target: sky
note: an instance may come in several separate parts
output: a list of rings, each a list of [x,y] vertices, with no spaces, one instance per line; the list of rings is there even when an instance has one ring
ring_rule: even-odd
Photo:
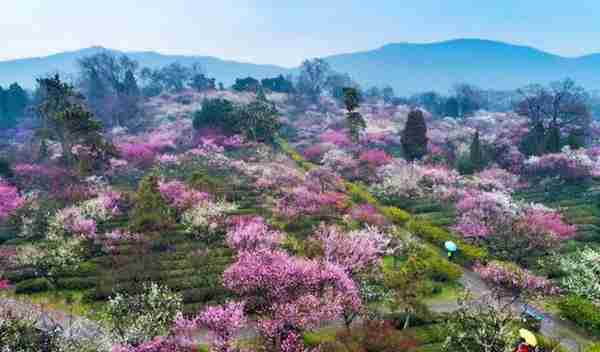
[[[432,42],[461,38],[481,38],[531,46],[560,55],[571,57],[600,52],[600,1],[595,0],[391,0],[79,0],[3,0],[0,6],[0,60],[42,56],[94,46],[99,46],[126,51],[157,51],[162,53],[211,56],[240,61],[276,64],[289,67],[298,65],[303,59],[357,51],[371,50],[392,42]]]

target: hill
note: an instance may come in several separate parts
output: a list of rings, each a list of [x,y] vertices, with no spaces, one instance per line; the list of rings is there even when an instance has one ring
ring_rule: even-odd
[[[364,87],[392,85],[397,93],[403,95],[427,90],[448,91],[456,82],[468,82],[485,88],[500,89],[513,89],[532,83],[545,83],[567,77],[571,77],[588,89],[600,89],[600,53],[574,58],[562,57],[533,48],[494,41],[474,39],[459,39],[445,42],[425,44],[399,43],[389,44],[375,50],[329,56],[325,58],[337,71],[347,72]],[[290,69],[273,65],[262,65],[223,60],[216,57],[165,55],[154,52],[129,52],[126,54],[140,62],[142,66],[162,66],[173,62],[190,63],[200,63],[210,75],[230,86],[236,78],[250,75],[259,78],[297,72],[297,69]],[[102,51],[119,52],[101,47],[94,47],[72,52],[67,52],[45,57],[0,62],[0,86],[16,81],[28,87],[34,87],[34,78],[46,73],[58,71],[68,75],[76,72],[76,59]]]

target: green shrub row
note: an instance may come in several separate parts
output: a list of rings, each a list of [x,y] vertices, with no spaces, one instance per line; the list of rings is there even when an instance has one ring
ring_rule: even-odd
[[[485,260],[487,253],[485,249],[469,244],[459,239],[447,230],[430,224],[421,220],[413,219],[407,223],[407,229],[412,233],[430,242],[443,248],[445,241],[452,241],[456,243],[458,247],[457,260],[465,264],[471,264],[476,262]]]
[[[16,288],[16,294],[26,294],[42,292],[49,291],[54,289],[54,285],[46,278],[33,278],[35,279],[30,279],[17,283]]]
[[[560,313],[563,317],[572,321],[577,325],[583,328],[596,336],[600,335],[600,308],[590,301],[582,297],[571,295],[561,300],[558,305]]]
[[[206,303],[211,301],[220,300],[224,298],[231,297],[232,292],[221,286],[216,286],[214,287],[202,287],[193,289],[189,289],[182,292],[183,298],[184,303]]]

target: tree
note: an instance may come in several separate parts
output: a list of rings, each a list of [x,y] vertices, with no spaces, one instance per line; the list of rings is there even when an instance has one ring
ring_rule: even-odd
[[[461,83],[454,86],[454,95],[457,103],[458,111],[457,117],[464,117],[471,114],[476,111],[486,106],[483,95],[481,90],[474,86],[465,83]]]
[[[479,135],[479,131],[476,131],[470,146],[470,161],[472,166],[475,171],[480,171],[483,167],[483,161],[482,152]]]
[[[229,122],[234,111],[234,105],[228,100],[215,98],[217,99],[205,99],[202,104],[202,109],[194,113],[193,122],[193,128],[198,129],[205,127],[218,127],[222,128],[226,131],[230,131],[233,126],[229,125]]]
[[[92,110],[107,125],[121,126],[138,115],[140,92],[135,75],[138,69],[138,63],[125,55],[118,57],[108,53],[101,53],[91,56],[85,57],[79,60],[80,84]]]
[[[387,104],[391,103],[395,95],[394,90],[391,86],[387,86],[383,88],[382,93],[384,101]]]
[[[545,152],[548,153],[559,153],[561,150],[561,134],[560,130],[557,126],[553,125],[548,130],[548,135],[546,139],[546,143]]]
[[[588,103],[589,96],[583,88],[577,85],[573,80],[567,79],[552,83],[547,87],[539,85],[530,85],[517,91],[521,98],[515,107],[515,111],[522,116],[526,116],[529,120],[530,126],[543,126],[549,133],[557,133],[550,128],[555,128],[559,130],[557,131],[579,129],[584,130],[588,129],[591,121],[591,115]]]
[[[301,70],[298,80],[297,86],[299,93],[308,97],[312,103],[318,103],[320,97],[324,89],[326,88],[331,69],[329,65],[324,59],[317,58],[312,60],[306,60],[302,63]]]
[[[347,112],[347,116],[346,118],[348,127],[350,132],[350,136],[355,143],[358,142],[360,136],[360,132],[366,128],[366,122],[362,116],[358,111],[355,111],[359,106],[360,97],[357,88],[343,88],[344,98],[344,102]]]
[[[192,88],[199,92],[202,92],[210,90],[215,90],[216,88],[215,81],[217,80],[213,78],[212,79],[205,76],[205,75],[201,73],[195,75],[191,77],[189,85]]]
[[[416,109],[411,111],[408,115],[406,125],[403,131],[401,140],[405,156],[409,160],[417,160],[426,155],[427,151],[428,138],[427,135],[427,128],[424,116],[421,110]]]
[[[358,84],[354,82],[348,74],[343,74],[335,72],[331,72],[327,78],[326,84],[326,88],[329,92],[332,97],[338,101],[343,101],[345,97],[344,92],[344,88],[355,88],[360,93]],[[362,99],[359,93],[359,101]]]
[[[84,108],[81,102],[81,97],[70,84],[62,82],[59,75],[52,77],[38,79],[38,91],[41,99],[36,108],[37,113],[42,122],[42,126],[38,133],[45,137],[56,140],[61,144],[64,161],[69,165],[74,161],[73,146],[80,145],[85,147],[99,160],[105,160],[115,152],[111,144],[107,143],[102,135],[102,124],[94,118],[93,114]]]
[[[149,231],[157,231],[169,227],[172,223],[169,209],[159,190],[158,179],[156,175],[151,174],[144,177],[140,182],[136,196],[136,202],[131,214],[130,228],[132,232],[139,233],[143,233]]]
[[[392,304],[394,309],[402,307],[406,314],[406,318],[404,326],[405,329],[409,327],[411,314],[415,314],[423,308],[422,300],[426,293],[427,289],[425,283],[425,276],[426,268],[424,264],[416,255],[412,254],[408,258],[404,265],[397,270],[389,271],[385,273],[385,285],[394,292],[394,299]]]
[[[443,351],[454,352],[470,352],[474,351],[489,352],[512,352],[514,343],[519,339],[515,331],[517,320],[512,307],[513,302],[498,302],[485,295],[481,301],[477,302],[468,297],[459,300],[459,309],[452,313],[447,323],[448,335],[443,346]]]
[[[16,126],[18,119],[24,116],[26,108],[29,103],[29,98],[27,92],[16,83],[12,83],[7,90],[3,90],[0,86],[0,129],[12,128]]]
[[[273,92],[286,93],[292,93],[294,90],[293,82],[291,80],[287,79],[282,75],[280,75],[274,78],[266,78],[261,80],[262,87]]]
[[[241,92],[247,91],[248,92],[257,92],[261,86],[259,81],[256,79],[252,77],[245,77],[247,78],[240,79],[236,79],[235,84],[231,88],[235,90]]]
[[[255,100],[249,104],[237,108],[234,121],[235,131],[244,135],[249,140],[255,141],[272,142],[274,137],[281,127],[278,117],[278,112],[274,105],[266,101]]]

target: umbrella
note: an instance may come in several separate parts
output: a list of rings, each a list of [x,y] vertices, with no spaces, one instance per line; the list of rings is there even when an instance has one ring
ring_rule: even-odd
[[[524,339],[527,344],[533,347],[537,346],[538,342],[536,337],[533,333],[528,330],[524,329],[520,329],[519,331],[519,335]]]
[[[457,246],[454,242],[450,241],[446,241],[445,244],[445,248],[450,252],[455,252],[457,250]]]

